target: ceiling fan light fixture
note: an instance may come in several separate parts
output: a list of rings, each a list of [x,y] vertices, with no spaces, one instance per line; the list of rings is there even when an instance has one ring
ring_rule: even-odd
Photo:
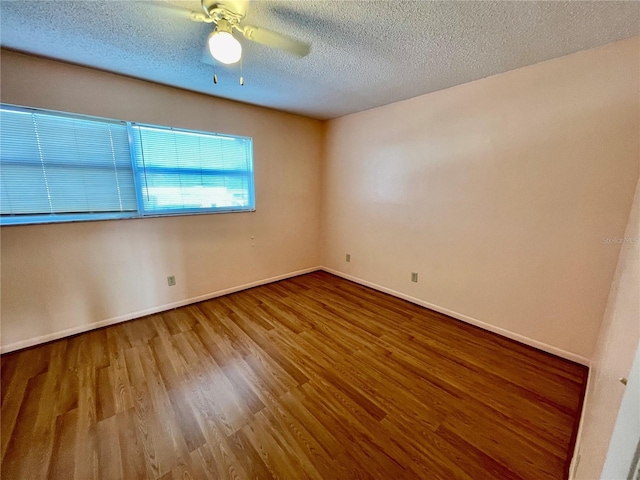
[[[237,62],[240,60],[242,52],[242,47],[240,43],[230,32],[217,30],[209,35],[208,44],[209,51],[213,57],[215,59],[224,64],[232,64]]]

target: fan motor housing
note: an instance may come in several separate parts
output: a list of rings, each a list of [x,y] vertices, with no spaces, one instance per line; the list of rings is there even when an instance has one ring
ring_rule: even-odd
[[[246,13],[246,1],[240,0],[225,0],[221,1],[211,0],[201,0],[202,7],[206,14],[216,22],[222,19],[226,20],[232,24],[238,24],[244,17]]]

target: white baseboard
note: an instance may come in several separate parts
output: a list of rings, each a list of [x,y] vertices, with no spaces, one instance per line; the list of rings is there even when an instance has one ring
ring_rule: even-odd
[[[585,393],[583,401],[581,414],[580,418],[573,452],[569,470],[569,480],[574,480],[576,472],[579,465],[580,457],[581,438],[586,411],[588,405],[588,401],[590,390],[590,386],[592,379],[593,369],[589,368],[587,380],[585,388]]]
[[[324,271],[357,283],[411,302],[503,336],[544,351],[586,366],[590,365],[589,359],[504,329],[402,293],[326,267],[317,266],[264,279],[218,291],[134,312],[40,336],[0,346],[0,353],[6,353],[14,351],[115,324],[206,300],[247,289],[319,270]]]
[[[425,301],[356,277],[325,267],[321,267],[322,270],[340,277],[408,301],[465,322],[483,329],[500,335],[546,352],[586,366],[590,366],[590,360],[582,356],[547,344],[493,325],[463,314],[430,303]]]
[[[55,340],[100,328],[120,323],[153,314],[206,300],[262,285],[320,270],[322,268],[318,266],[292,272],[225,289],[210,293],[142,310],[95,322],[32,338],[0,346],[0,353],[6,353],[30,347]]]

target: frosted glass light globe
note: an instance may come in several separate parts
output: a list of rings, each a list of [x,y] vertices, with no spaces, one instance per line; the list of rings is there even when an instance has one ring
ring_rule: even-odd
[[[232,64],[237,62],[241,59],[242,48],[240,42],[234,38],[232,34],[224,31],[215,31],[209,36],[208,43],[209,51],[214,58],[224,64]]]

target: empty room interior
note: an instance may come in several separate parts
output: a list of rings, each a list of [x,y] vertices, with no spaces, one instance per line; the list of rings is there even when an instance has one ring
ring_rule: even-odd
[[[202,0],[130,1],[0,1],[0,150],[1,478],[6,479],[522,479],[639,480],[640,446],[640,2],[614,1],[502,2]]]

